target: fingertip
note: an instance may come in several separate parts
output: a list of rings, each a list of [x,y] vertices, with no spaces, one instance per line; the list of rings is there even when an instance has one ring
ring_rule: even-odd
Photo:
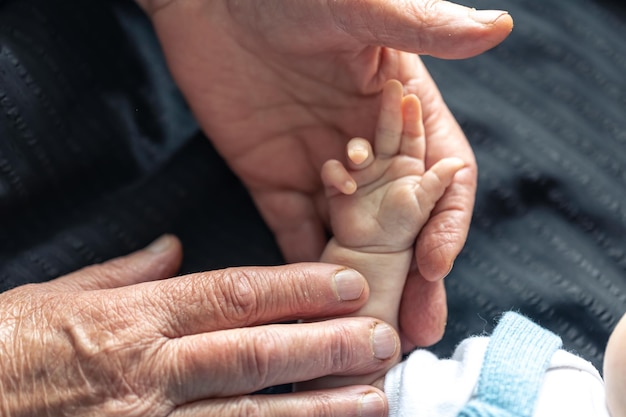
[[[164,234],[155,240],[143,249],[147,250],[146,251],[154,254],[158,254],[172,250],[177,246],[179,247],[181,246],[180,242],[176,236],[169,234]]]
[[[359,415],[363,417],[381,417],[386,415],[387,409],[385,400],[379,392],[372,392],[367,393],[363,395],[360,401],[360,409]],[[380,382],[378,386],[382,385]]]
[[[403,349],[412,346],[425,347],[435,344],[443,337],[447,321],[447,303],[445,287],[442,281],[432,282],[427,281],[418,275],[411,276],[407,282],[403,295],[399,319],[400,327],[403,337]]]
[[[350,167],[355,170],[362,169],[368,166],[374,160],[373,151],[370,143],[367,139],[357,137],[352,139],[348,142],[346,151]]]
[[[404,95],[404,87],[402,83],[396,79],[391,79],[386,81],[383,87],[382,94],[382,107],[384,108],[388,106],[394,110],[400,101],[400,104]]]
[[[353,180],[341,162],[334,160],[328,160],[323,164],[321,171],[321,178],[323,183],[331,193],[333,188],[342,193],[352,188],[350,184]]]
[[[507,11],[499,10],[481,10],[471,9],[469,16],[476,22],[485,25],[501,25],[508,26],[512,27],[513,23],[510,15]]]
[[[395,79],[390,79],[385,82],[383,89],[383,91],[388,90],[398,92],[403,92],[403,86],[401,82],[399,80]]]
[[[372,330],[372,350],[375,358],[381,360],[388,360],[397,357],[401,343],[398,335],[395,329],[391,326],[385,323],[377,323]]]
[[[456,157],[449,157],[451,158],[446,158],[446,164],[449,166],[447,167],[452,173],[453,171],[453,176],[459,171],[463,169],[466,165],[465,161],[463,159]]]
[[[348,149],[348,157],[353,164],[358,165],[363,163],[369,156],[369,152],[365,148],[358,146],[353,146]]]
[[[395,79],[391,79],[386,81],[383,87],[383,100],[387,100],[387,103],[391,103],[392,106],[396,106],[397,101],[401,102],[404,95],[404,87],[401,82]]]
[[[489,42],[492,45],[487,47],[488,49],[500,43],[509,36],[513,29],[514,23],[512,17],[508,12],[499,10],[477,10],[473,9],[470,13],[470,17],[475,22],[479,24],[485,28],[486,32],[484,40]]]
[[[452,270],[454,266],[454,262],[452,261],[444,267],[443,267],[436,273],[432,274],[430,278],[430,282],[435,282],[444,280],[450,273]]]
[[[419,269],[420,273],[425,280],[431,282],[436,282],[441,281],[447,277],[450,273],[453,267],[454,261],[446,262],[442,256],[441,262],[434,263],[428,262],[419,262]]]
[[[431,36],[431,40],[423,53],[446,59],[456,59],[473,57],[494,47],[506,39],[512,31],[513,21],[509,13],[501,10],[477,10],[449,2],[436,2],[434,7],[437,9],[439,25],[435,25],[432,21],[429,29],[436,35]],[[444,37],[447,33],[440,29],[448,28],[452,25],[457,26],[457,31],[448,43]]]
[[[418,97],[414,94],[413,93],[409,93],[403,97],[402,103],[403,107],[414,112],[420,109],[420,101]]]
[[[333,277],[333,288],[339,300],[344,301],[352,301],[359,300],[364,294],[367,294],[367,282],[363,276],[357,271],[350,268],[342,269],[335,273]]]
[[[182,263],[183,253],[182,244],[176,236],[171,234],[164,234],[155,240],[141,251],[135,253],[139,255],[143,252],[142,258],[144,259],[146,275],[152,278],[148,280],[155,280],[167,278],[174,276],[178,271]]]
[[[418,134],[424,133],[419,128],[423,123],[422,118],[422,114],[421,103],[418,97],[414,94],[410,94],[403,97],[402,102],[402,108],[403,114],[405,119],[412,121],[412,124],[416,124],[418,128],[417,128],[415,133]]]
[[[449,163],[453,166],[458,167],[458,169],[460,169],[464,167],[466,165],[464,160],[460,158],[456,157],[451,157],[449,158],[448,158],[450,162]]]
[[[343,194],[347,195],[351,195],[355,193],[357,189],[357,185],[355,181],[351,179],[346,181],[341,185],[341,188],[338,188]]]
[[[182,262],[183,252],[181,241],[174,235],[170,234],[164,234],[151,243],[144,249],[144,253],[148,254],[159,258],[157,262],[162,265],[161,278],[166,278],[171,276],[177,272]]]

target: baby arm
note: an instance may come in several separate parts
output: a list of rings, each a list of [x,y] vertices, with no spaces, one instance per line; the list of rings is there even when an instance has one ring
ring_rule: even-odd
[[[390,81],[385,85],[382,95],[381,109],[373,149],[369,141],[358,137],[350,140],[346,149],[346,164],[333,160],[327,161],[321,172],[322,180],[326,188],[333,236],[322,255],[321,261],[349,266],[361,272],[366,278],[370,286],[370,297],[368,303],[356,314],[379,318],[398,328],[398,310],[402,293],[413,255],[415,240],[428,219],[436,204],[452,181],[455,173],[463,167],[463,161],[457,158],[445,158],[425,171],[425,137],[419,100],[413,95],[403,96],[402,85],[396,81]]]
[[[321,261],[356,268],[368,281],[370,292],[368,303],[354,315],[375,317],[392,325],[398,330],[398,312],[402,294],[413,256],[416,238],[455,175],[465,165],[459,158],[444,158],[425,171],[425,136],[419,99],[413,95],[403,96],[403,87],[398,81],[389,81],[383,89],[381,107],[373,148],[368,140],[360,138],[351,139],[346,146],[346,164],[331,159],[322,166],[321,175],[325,187],[333,236],[322,254]],[[339,376],[324,378],[298,385],[302,389],[323,388],[353,384],[370,384],[381,377],[381,373],[348,378]]]

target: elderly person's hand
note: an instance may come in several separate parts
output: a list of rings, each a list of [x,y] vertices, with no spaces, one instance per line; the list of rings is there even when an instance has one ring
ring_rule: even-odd
[[[269,324],[288,319],[312,319],[349,313],[362,306],[369,293],[364,277],[340,267],[325,264],[295,265],[272,268],[237,268],[166,279],[176,272],[182,255],[180,244],[176,238],[166,236],[142,251],[73,273],[50,282],[19,287],[0,295],[0,414],[10,416],[198,416],[384,416],[387,411],[383,393],[372,387],[361,386],[326,391],[323,395],[304,393],[247,396],[243,395],[271,385],[313,378],[332,373],[354,375],[385,369],[395,361],[400,352],[398,336],[390,327],[373,319],[350,318],[303,324]]]
[[[476,185],[476,168],[473,154],[462,132],[444,103],[437,88],[417,54],[427,54],[444,58],[465,58],[481,53],[502,41],[511,32],[512,20],[507,13],[499,11],[478,11],[444,1],[418,0],[267,0],[263,1],[209,0],[137,0],[150,16],[162,43],[171,69],[203,128],[232,168],[247,186],[264,218],[274,233],[288,261],[317,260],[326,242],[326,209],[318,173],[322,163],[329,159],[342,157],[346,139],[357,136],[372,137],[383,83],[390,78],[400,79],[408,92],[416,94],[422,103],[428,144],[427,169],[443,157],[459,157],[465,161],[465,166],[436,208],[417,241],[415,265],[408,280],[401,312],[401,328],[410,345],[428,345],[442,336],[447,312],[442,278],[447,274],[465,242],[473,208]]]

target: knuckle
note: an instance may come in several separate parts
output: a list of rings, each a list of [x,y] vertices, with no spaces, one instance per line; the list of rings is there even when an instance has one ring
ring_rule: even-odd
[[[244,343],[246,348],[241,350],[240,362],[243,374],[248,376],[249,380],[253,382],[256,390],[268,386],[272,378],[272,369],[280,369],[279,360],[276,354],[276,349],[280,344],[273,332],[258,332],[255,336],[247,339]]]
[[[263,268],[257,269],[232,268],[221,271],[217,279],[213,278],[206,292],[207,296],[212,297],[212,304],[217,307],[217,313],[223,323],[235,323],[240,326],[258,324],[259,320],[268,318],[277,319],[287,316],[291,318],[302,315],[310,311],[318,298],[323,296],[320,291],[315,291],[314,284],[316,277],[311,275],[310,271],[290,268],[286,269]]]
[[[241,396],[235,402],[228,405],[233,407],[229,410],[229,414],[233,417],[259,417],[263,416],[263,408],[260,403],[253,398],[249,396]]]
[[[336,410],[336,399],[331,396],[324,393],[318,393],[313,399],[311,406],[312,410],[310,415],[315,416],[332,416],[337,415]]]
[[[333,373],[341,372],[350,370],[353,366],[355,358],[355,353],[360,351],[350,336],[352,333],[353,329],[346,329],[344,326],[340,326],[334,330],[329,339],[331,343],[329,347],[332,353],[329,357],[330,363],[330,371]]]
[[[230,328],[234,325],[238,327],[243,327],[254,322],[263,309],[262,303],[264,289],[258,283],[257,273],[237,268],[231,268],[222,270],[196,274],[193,278],[176,280],[175,282],[165,282],[159,285],[161,302],[158,303],[161,308],[169,309],[169,314],[175,321],[174,327],[196,325],[196,321],[206,317],[206,312],[210,311],[213,327]]]
[[[261,417],[279,415],[320,416],[332,416],[339,415],[337,412],[337,398],[324,392],[318,392],[315,396],[309,397],[306,403],[299,402],[296,404],[287,402],[283,403],[271,400],[265,397],[253,396],[244,396],[236,398],[235,400],[226,404],[228,417]],[[299,408],[295,409],[296,405]],[[290,414],[285,414],[290,411]]]
[[[315,361],[316,373],[322,373],[325,375],[336,374],[353,371],[357,367],[363,364],[363,352],[369,351],[369,347],[364,347],[363,343],[364,339],[354,336],[358,334],[364,334],[359,320],[349,320],[345,321],[340,319],[318,324],[322,327],[313,331],[313,338],[319,342],[315,350]]]
[[[214,302],[218,309],[220,315],[225,321],[229,322],[233,321],[244,326],[253,323],[257,317],[261,314],[263,309],[262,296],[258,290],[261,277],[256,272],[233,268],[224,270],[219,278],[215,287],[211,289]]]

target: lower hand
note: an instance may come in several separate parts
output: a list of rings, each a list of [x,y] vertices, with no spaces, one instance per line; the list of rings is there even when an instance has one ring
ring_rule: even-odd
[[[0,411],[12,416],[53,415],[78,416],[167,416],[171,417],[263,415],[282,416],[302,415],[383,416],[387,412],[384,396],[375,388],[362,386],[330,390],[325,393],[297,393],[271,396],[245,395],[268,386],[314,378],[328,374],[360,374],[385,369],[396,360],[400,350],[397,335],[387,325],[373,319],[355,318],[292,325],[265,324],[295,319],[310,319],[348,314],[362,306],[368,295],[366,281],[357,274],[352,282],[338,272],[346,270],[336,266],[321,264],[304,264],[272,268],[236,268],[172,278],[179,265],[182,253],[178,240],[166,236],[145,250],[70,274],[48,283],[28,285],[0,294]]]
[[[318,173],[325,160],[341,158],[348,137],[373,137],[382,87],[391,78],[400,80],[408,93],[416,94],[422,103],[427,141],[426,170],[445,157],[459,157],[465,165],[434,210],[416,245],[414,275],[407,281],[406,298],[419,294],[422,303],[403,303],[401,326],[408,345],[433,343],[441,337],[446,317],[445,292],[440,281],[448,272],[465,242],[473,208],[476,185],[476,164],[469,144],[441,97],[437,88],[417,54],[428,54],[444,58],[464,58],[478,54],[500,43],[511,32],[512,20],[507,13],[495,11],[481,12],[445,1],[409,0],[322,1],[318,0],[272,0],[263,2],[224,0],[138,0],[151,17],[161,41],[171,70],[207,135],[250,191],[262,215],[274,233],[288,262],[318,260],[326,243],[327,209]]]

